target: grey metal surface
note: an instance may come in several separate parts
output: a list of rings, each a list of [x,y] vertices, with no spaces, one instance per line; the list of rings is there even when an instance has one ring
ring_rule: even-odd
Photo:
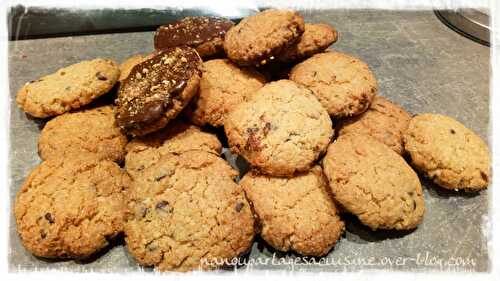
[[[479,42],[486,45],[490,45],[490,37],[491,29],[489,16],[489,12],[487,10],[486,12],[474,9],[460,9],[455,11],[450,10],[436,11],[436,15],[442,20],[444,24],[448,25],[449,27],[463,35]]]
[[[441,24],[431,11],[338,11],[304,12],[306,20],[312,22],[329,22],[340,31],[340,40],[332,48],[359,56],[370,65],[379,81],[380,93],[398,103],[411,113],[434,112],[450,115],[474,130],[487,140],[489,135],[488,125],[489,115],[489,49],[457,34]],[[270,269],[328,271],[355,271],[365,269],[409,270],[414,271],[443,270],[487,271],[490,265],[487,249],[488,221],[488,190],[471,195],[443,190],[423,180],[427,210],[423,223],[414,232],[404,233],[385,231],[372,232],[351,217],[347,217],[347,232],[327,257],[329,265],[315,265],[302,263],[277,265],[282,257],[291,258],[296,256],[276,253],[259,240],[254,244],[248,260],[258,264],[243,266],[237,270]],[[39,161],[36,144],[42,122],[30,119],[16,107],[14,97],[17,90],[26,82],[52,72],[65,65],[96,57],[108,57],[120,61],[133,54],[152,51],[152,32],[143,33],[115,34],[9,42],[9,60],[11,107],[11,203],[24,178]],[[140,269],[128,255],[122,244],[113,247],[92,262],[84,263],[71,261],[53,262],[35,258],[22,247],[11,219],[9,264],[11,270],[55,269],[77,271],[128,271]],[[468,264],[464,266],[447,266],[453,257],[462,259]],[[257,257],[272,257],[275,253],[275,260],[256,260]]]

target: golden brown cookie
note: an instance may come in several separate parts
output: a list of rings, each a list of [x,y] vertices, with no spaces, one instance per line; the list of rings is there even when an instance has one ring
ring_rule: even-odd
[[[289,80],[282,80],[269,83],[255,93],[249,101],[240,105],[230,113],[225,122],[224,127],[231,151],[244,157],[255,168],[268,175],[281,176],[288,176],[294,173],[308,170],[325,150],[333,135],[332,123],[326,111],[308,89]]]
[[[403,135],[408,127],[411,117],[404,109],[385,98],[380,96],[376,96],[367,111],[357,116],[341,120],[337,128],[338,135],[353,133],[367,134],[373,137],[379,141],[385,144],[399,154],[403,154],[404,150],[403,143]]]
[[[156,132],[142,137],[134,138],[126,147],[127,154],[125,159],[125,170],[134,178],[145,169],[157,162],[163,155],[170,153],[180,154],[190,150],[202,150],[219,155],[222,149],[222,145],[215,135],[201,131],[198,127],[183,122],[176,119],[169,123],[168,126]]]
[[[89,103],[110,90],[114,85],[118,79],[120,73],[117,65],[113,61],[99,58],[94,60],[84,61],[60,69],[55,73],[43,77],[37,80],[29,82],[22,87],[17,94],[16,101],[19,107],[26,112],[31,115],[38,118],[45,118],[50,116],[59,115],[70,110],[79,108]]]
[[[225,37],[224,46],[227,55],[231,60],[240,65],[263,65],[274,59],[279,54],[287,48],[297,43],[304,31],[304,22],[302,17],[294,11],[269,9],[243,19],[235,26],[228,31]]]
[[[38,150],[40,157],[44,160],[56,157],[66,157],[72,154],[90,154],[99,159],[106,159],[119,162],[123,160],[125,155],[125,147],[127,143],[127,138],[115,124],[114,110],[112,106],[97,107],[99,108],[90,109],[72,113],[68,113],[58,116],[46,123],[40,134],[38,142]]]
[[[270,177],[252,172],[247,173],[240,182],[243,189],[255,212],[262,229],[260,234],[265,241],[279,251],[288,251],[292,250],[300,254],[310,256],[325,256],[337,242],[344,230],[344,223],[340,220],[337,210],[327,189],[327,184],[320,166],[315,166],[308,172],[297,175],[291,178]]]
[[[215,59],[203,63],[202,77],[200,83],[200,89],[197,97],[195,97],[188,108],[187,114],[193,123],[202,126],[208,124],[218,127],[223,125],[225,117],[231,110],[241,103],[247,100],[249,96],[261,88],[265,83],[265,78],[258,72],[251,68],[240,68],[226,59]]]
[[[401,156],[385,145],[368,135],[360,134],[346,134],[341,136],[329,146],[327,153],[322,162],[324,171],[335,199],[347,211],[357,216],[362,223],[373,229],[393,229],[402,230],[413,229],[422,221],[425,210],[424,200],[421,185],[417,175]]]
[[[32,171],[17,194],[14,209],[17,231],[25,248],[36,256],[50,258],[72,258],[79,259],[88,257],[107,246],[108,240],[123,231],[125,209],[124,196],[129,184],[129,178],[120,168],[117,164],[107,160],[100,161],[94,158],[75,156],[65,158],[52,158],[42,163]]]
[[[290,74],[290,79],[311,89],[314,94],[332,117],[347,117],[360,114],[366,110],[377,93],[378,89],[377,82],[373,74],[370,70],[367,64],[356,58],[349,55],[338,52],[327,52],[315,55],[294,67]]]
[[[154,44],[156,50],[180,46],[188,46],[196,49],[199,55],[203,58],[218,56],[224,54],[223,43],[225,34],[234,24],[231,20],[219,17],[195,16],[197,17],[186,17],[181,20],[165,25],[159,27],[156,32],[154,38]]]
[[[186,271],[200,269],[210,269],[219,267],[246,252],[251,247],[255,231],[253,214],[241,188],[234,181],[237,173],[222,159],[211,153],[203,151],[190,151],[180,154],[166,154],[153,165],[144,170],[141,176],[134,179],[128,198],[128,218],[125,229],[127,248],[139,264],[153,266],[160,271]]]
[[[463,189],[467,191],[476,191],[488,187],[489,181],[491,175],[490,168],[491,164],[490,153],[487,145],[479,136],[459,122],[450,117],[438,114],[432,114],[428,113],[418,115],[412,118],[407,131],[404,137],[405,149],[410,154],[413,165],[440,186],[449,189]]]
[[[169,49],[165,49],[133,67],[128,77],[122,83],[118,92],[116,123],[128,133],[134,136],[141,136],[163,128],[169,121],[177,116],[197,92],[201,73],[200,69],[202,61],[194,49],[187,47],[177,47]]]
[[[327,24],[316,24],[306,23],[304,32],[302,35],[300,40],[297,44],[290,47],[283,52],[278,55],[277,59],[284,62],[290,62],[302,60],[309,57],[313,55],[321,52],[337,41],[338,37],[337,31],[331,26]]]

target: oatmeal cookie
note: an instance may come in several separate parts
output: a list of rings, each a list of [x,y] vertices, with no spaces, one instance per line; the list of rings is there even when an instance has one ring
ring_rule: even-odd
[[[336,201],[340,203],[345,210],[357,216],[362,223],[373,229],[390,229],[405,230],[414,228],[421,223],[425,211],[425,207],[421,184],[417,175],[401,156],[385,145],[368,135],[360,134],[346,134],[341,136],[329,146],[327,153],[322,162],[325,174],[328,179],[330,187]]]
[[[38,118],[44,118],[61,114],[81,107],[89,103],[109,91],[116,83],[120,74],[119,68],[114,61],[99,58],[93,60],[83,61],[60,69],[54,73],[40,78],[34,81],[29,82],[22,87],[17,94],[16,101],[19,107],[26,112],[31,115]]]
[[[288,176],[294,173],[308,170],[325,150],[331,139],[333,132],[331,120],[326,111],[308,89],[289,80],[282,80],[269,83],[254,94],[248,102],[241,104],[232,111],[226,119],[224,126],[231,151],[242,156],[255,168],[268,175],[281,176]]]

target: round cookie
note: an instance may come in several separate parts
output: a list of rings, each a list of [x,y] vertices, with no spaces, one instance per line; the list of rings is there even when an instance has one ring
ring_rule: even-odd
[[[293,11],[269,9],[243,19],[235,26],[228,31],[225,37],[224,46],[227,55],[231,60],[240,65],[262,65],[272,60],[285,49],[297,43],[304,31],[304,22],[302,17],[297,13]]]
[[[123,230],[125,212],[124,193],[129,184],[129,178],[120,168],[117,164],[107,160],[100,161],[94,158],[83,156],[82,157],[52,158],[43,162],[31,172],[17,194],[14,210],[18,233],[25,248],[36,256],[50,258],[72,258],[79,259],[86,258],[107,246],[108,241]]]
[[[459,122],[450,117],[438,114],[432,114],[428,113],[418,115],[412,118],[407,131],[404,136],[404,142],[405,148],[411,157],[413,165],[440,186],[449,189],[463,189],[467,191],[476,191],[488,187],[489,181],[491,175],[490,168],[491,164],[490,153],[487,145],[479,136]]]
[[[118,92],[116,117],[118,125],[128,133],[134,136],[140,136],[153,132],[166,126],[169,121],[177,116],[197,92],[201,73],[200,69],[202,61],[194,49],[187,47],[176,47],[169,49],[165,49],[133,67],[129,75],[122,83]]]
[[[222,263],[243,254],[250,249],[255,232],[253,214],[241,188],[234,181],[237,173],[222,159],[211,153],[203,151],[189,151],[182,154],[169,154],[162,156],[158,162],[143,171],[142,175],[133,181],[128,200],[128,213],[125,228],[126,241],[128,250],[141,265],[154,266],[158,271],[185,271],[220,267]]]
[[[326,111],[308,89],[288,80],[282,80],[269,83],[255,93],[249,101],[240,105],[230,113],[224,125],[225,131],[231,151],[242,156],[255,168],[266,174],[276,176],[288,176],[294,173],[308,170],[318,158],[326,149],[333,135],[332,123]]]
[[[203,63],[202,76],[198,96],[189,104],[187,114],[193,123],[202,126],[208,124],[218,127],[223,125],[225,117],[229,112],[239,104],[247,100],[249,96],[261,88],[265,83],[265,79],[262,74],[251,68],[240,68],[235,65],[226,59],[215,59]]]
[[[327,189],[327,184],[320,166],[315,166],[308,172],[289,178],[270,177],[251,172],[247,173],[240,182],[250,203],[253,207],[262,229],[260,234],[265,241],[279,251],[288,251],[292,250],[302,255],[313,256],[325,256],[337,242],[344,230],[344,223],[340,220],[337,210]]]
[[[327,24],[314,24],[306,23],[304,32],[302,35],[300,40],[297,44],[290,47],[283,52],[278,55],[277,59],[284,62],[291,62],[305,59],[315,54],[323,51],[329,47],[329,46],[337,41],[338,37],[337,31],[334,28]]]
[[[367,134],[373,137],[379,141],[385,144],[399,154],[403,154],[404,150],[403,143],[403,135],[408,127],[411,117],[404,109],[385,98],[380,96],[376,96],[367,111],[357,116],[343,120],[339,123],[337,129],[338,135],[353,133]]]
[[[223,44],[224,37],[226,33],[234,24],[231,20],[219,17],[195,16],[197,17],[186,17],[181,20],[165,25],[159,27],[154,36],[154,45],[156,50],[180,46],[188,46],[194,48],[202,58],[212,57],[220,55],[224,53]]]
[[[44,118],[61,114],[70,110],[79,108],[89,103],[110,90],[117,81],[120,74],[119,69],[115,62],[105,59],[98,58],[93,60],[83,61],[58,70],[57,72],[43,77],[37,80],[29,82],[22,87],[17,94],[16,101],[19,107],[26,112],[31,115],[38,118]]]
[[[134,138],[126,147],[127,154],[125,160],[125,168],[128,174],[134,178],[142,173],[142,171],[155,163],[164,155],[171,153],[180,154],[190,150],[201,150],[220,155],[222,149],[222,145],[215,135],[201,131],[198,127],[183,122],[176,119],[169,123],[167,127],[148,135],[142,137]]]
[[[377,82],[373,74],[370,70],[367,64],[356,58],[339,52],[328,52],[317,54],[297,65],[293,68],[290,74],[290,79],[311,89],[321,103],[327,110],[330,115],[335,118],[342,117],[347,117],[360,114],[366,110],[377,93],[378,89]]]
[[[66,157],[72,154],[90,154],[99,159],[106,159],[119,162],[123,160],[125,155],[125,147],[127,143],[127,138],[115,124],[114,110],[112,106],[103,106],[98,108],[80,111],[81,112],[68,113],[58,116],[47,122],[40,134],[38,142],[38,150],[40,157],[44,160],[56,157]]]
[[[422,221],[425,210],[424,200],[421,186],[418,176],[405,161],[402,157],[385,145],[368,135],[360,134],[346,134],[341,136],[329,146],[327,153],[322,162],[324,171],[335,199],[345,210],[357,216],[361,222],[374,230],[379,229],[393,229],[402,230],[413,229]]]

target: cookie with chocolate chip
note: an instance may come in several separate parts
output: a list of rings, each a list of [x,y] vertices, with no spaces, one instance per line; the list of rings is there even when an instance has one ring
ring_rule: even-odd
[[[177,271],[206,270],[221,267],[250,250],[255,232],[253,214],[242,190],[234,181],[238,173],[234,170],[222,159],[211,153],[203,151],[189,151],[181,154],[171,153],[163,155],[157,162],[144,170],[140,176],[135,178],[127,197],[128,206],[127,221],[125,227],[125,239],[129,253],[142,265],[153,266],[160,271]]]
[[[91,102],[102,95],[106,93],[114,86],[118,79],[120,72],[117,64],[111,60],[98,58],[93,60],[83,61],[60,69],[54,73],[29,82],[22,87],[17,94],[16,101],[19,107],[27,113],[34,117],[43,118],[62,114],[71,110],[79,108]]]
[[[44,160],[56,157],[66,157],[72,154],[90,154],[100,159],[106,159],[119,162],[123,160],[125,155],[125,147],[127,143],[127,136],[116,126],[114,110],[113,106],[104,106],[102,107],[64,114],[56,117],[47,122],[40,134],[38,142],[38,150],[40,157]]]
[[[340,218],[336,207],[327,188],[327,183],[320,166],[315,166],[309,171],[290,178],[271,177],[253,172],[247,173],[240,182],[240,186],[244,189],[246,195],[252,205],[261,226],[260,235],[266,242],[279,251],[294,251],[300,254],[310,256],[324,256],[331,250],[344,231],[344,223]]]
[[[219,155],[222,149],[222,145],[215,135],[202,131],[199,127],[181,121],[177,119],[170,122],[167,127],[145,136],[134,138],[126,147],[125,168],[128,174],[134,178],[142,173],[142,171],[157,162],[164,154],[175,153],[179,154],[192,150],[202,150]]]
[[[243,19],[236,25],[227,32],[224,41],[224,48],[228,57],[237,64],[242,65],[263,65],[276,58],[276,56],[289,47],[297,43],[304,31],[304,20],[296,11],[269,9]]]
[[[265,174],[276,176],[289,176],[295,173],[308,170],[326,149],[333,135],[332,122],[326,111],[314,96],[309,89],[289,80],[280,80],[267,84],[255,93],[248,101],[237,106],[228,116],[224,124],[224,129],[226,133],[231,151],[242,156],[256,169]]]
[[[412,118],[408,128],[404,136],[404,147],[411,157],[412,164],[418,169],[440,186],[447,189],[459,189],[467,191],[477,191],[488,187],[491,175],[491,161],[490,152],[486,143],[475,133],[456,120],[450,117],[438,114],[427,113],[418,115]]]
[[[129,75],[122,83],[118,92],[116,121],[118,125],[130,135],[138,136],[147,134],[165,127],[170,120],[176,117],[189,102],[193,96],[197,93],[201,74],[200,66],[202,62],[196,51],[189,47],[174,47],[176,48],[165,49],[133,67]]]
[[[309,88],[327,110],[331,116],[336,118],[354,116],[362,113],[367,110],[378,91],[378,86],[376,78],[366,63],[350,55],[338,52],[326,52],[317,54],[294,66],[290,73],[290,79]]]
[[[357,216],[361,222],[374,230],[379,229],[389,229],[406,230],[415,228],[422,222],[425,211],[425,206],[422,188],[418,176],[402,157],[387,146],[367,134],[345,134],[337,138],[334,143],[330,144],[327,152],[322,161],[323,169],[334,197],[344,210]]]
[[[48,258],[70,258],[79,259],[86,258],[106,247],[111,239],[123,231],[125,211],[124,194],[128,188],[130,182],[128,177],[117,164],[107,160],[102,160],[84,155],[73,155],[72,157],[54,158],[45,161],[33,170],[27,178],[18,192],[15,202],[14,209],[17,231],[25,248],[36,256]]]
[[[157,30],[154,36],[154,46],[156,50],[162,50],[166,48],[181,46],[185,45],[196,49],[196,50],[202,58],[212,57],[224,54],[223,46],[223,42],[225,34],[234,24],[231,20],[219,17],[197,16],[195,17],[186,17],[181,20],[165,25],[160,26]]]

